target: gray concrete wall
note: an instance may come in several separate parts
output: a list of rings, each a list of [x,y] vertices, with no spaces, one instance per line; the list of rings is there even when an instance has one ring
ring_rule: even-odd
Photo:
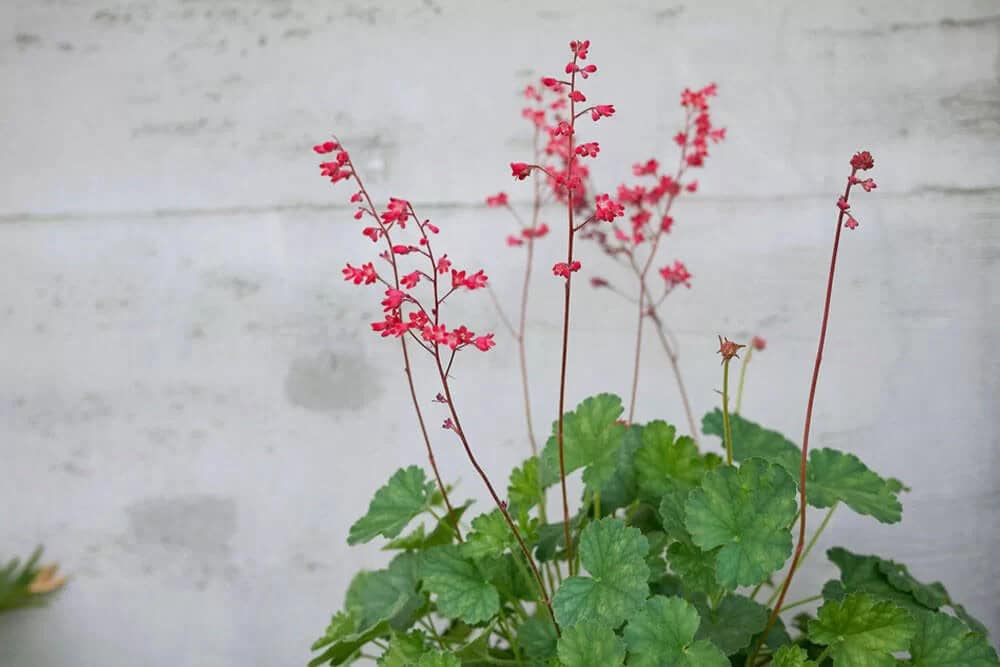
[[[520,255],[501,246],[511,223],[480,205],[484,195],[504,187],[521,200],[528,192],[511,184],[505,163],[528,154],[516,93],[527,80],[559,69],[568,38],[589,36],[600,71],[587,93],[616,104],[620,115],[597,128],[603,150],[596,177],[610,186],[638,158],[672,155],[679,88],[715,80],[721,92],[715,111],[732,138],[715,152],[698,195],[679,205],[667,255],[688,261],[696,287],[671,299],[669,315],[697,411],[712,408],[720,381],[714,334],[767,336],[771,347],[752,364],[744,413],[798,437],[818,327],[836,196],[852,151],[866,146],[876,154],[879,191],[856,202],[863,228],[845,238],[814,428],[815,444],[856,451],[872,468],[910,483],[903,523],[889,528],[843,512],[822,541],[901,558],[921,577],[939,579],[998,633],[997,509],[1000,233],[1000,9],[995,2],[636,2],[485,3],[436,0],[387,2],[3,0],[0,20],[0,556],[27,551],[41,541],[74,577],[52,608],[0,620],[0,664],[13,667],[56,665],[300,665],[356,569],[385,561],[375,547],[348,549],[343,538],[375,488],[400,464],[423,462],[394,347],[364,330],[379,308],[373,294],[342,283],[338,268],[370,251],[337,192],[317,176],[309,145],[331,130],[349,139],[377,194],[408,196],[441,225],[451,253],[486,267],[504,301],[515,299]],[[466,421],[486,467],[499,480],[525,454],[514,346],[504,335],[490,355],[466,355],[457,374]],[[626,393],[633,318],[630,307],[583,289],[574,306],[570,402],[599,391]],[[544,426],[555,416],[560,286],[542,277],[531,310],[535,413]],[[638,417],[682,419],[675,389],[651,337]],[[434,432],[444,471],[469,496],[484,496],[454,442]],[[502,331],[487,298],[466,298],[461,307],[469,322]],[[795,584],[803,593],[834,574],[817,556]],[[552,239],[542,248],[542,268],[561,252]]]

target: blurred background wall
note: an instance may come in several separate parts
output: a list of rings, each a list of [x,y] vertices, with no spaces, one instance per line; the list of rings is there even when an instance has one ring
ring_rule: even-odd
[[[569,38],[588,37],[600,72],[586,87],[591,99],[616,104],[619,114],[591,130],[602,145],[596,180],[612,188],[640,158],[674,160],[681,88],[718,82],[715,118],[730,131],[700,177],[700,193],[679,202],[664,259],[683,259],[694,275],[694,288],[672,295],[667,313],[698,415],[715,406],[720,379],[716,335],[767,337],[770,346],[751,363],[743,413],[798,439],[818,329],[836,202],[853,150],[873,150],[879,190],[854,202],[862,228],[845,236],[814,426],[814,444],[856,451],[873,469],[909,483],[903,523],[888,528],[843,511],[822,541],[903,559],[922,578],[938,578],[998,633],[998,507],[1000,263],[1000,9],[994,1],[914,2],[512,2],[312,0],[3,0],[0,17],[0,557],[44,545],[73,577],[52,608],[0,619],[0,663],[12,667],[51,665],[299,665],[336,607],[354,570],[386,561],[375,545],[348,549],[344,537],[376,488],[400,465],[423,462],[395,346],[365,330],[380,311],[376,292],[344,284],[339,268],[371,254],[345,201],[349,190],[318,179],[311,145],[334,130],[348,142],[378,197],[405,196],[440,225],[451,256],[486,270],[505,304],[516,303],[522,255],[502,244],[513,224],[503,213],[483,208],[484,196],[504,188],[523,203],[531,188],[511,182],[507,162],[529,157],[529,129],[519,117],[522,85],[562,68]],[[466,354],[456,370],[460,408],[485,466],[499,482],[527,452],[513,344],[484,294],[477,292],[456,305],[472,328],[497,330],[499,346],[489,354]],[[634,325],[632,307],[606,293],[580,289],[574,304],[569,403],[599,391],[627,392]],[[561,284],[547,272],[562,245],[551,237],[542,246],[531,319],[534,407],[541,437],[555,414]],[[683,412],[662,355],[650,337],[637,417],[682,420]],[[468,497],[484,496],[454,441],[434,431],[444,472]],[[818,550],[794,586],[801,593],[835,575]],[[585,247],[585,271],[602,274],[604,261]]]

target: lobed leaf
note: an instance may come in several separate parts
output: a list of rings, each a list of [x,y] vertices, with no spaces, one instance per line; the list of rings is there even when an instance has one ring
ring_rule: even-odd
[[[910,664],[914,667],[995,667],[1000,664],[997,654],[984,635],[971,630],[960,620],[942,613],[920,612],[915,615],[917,620],[916,632],[910,644]]]
[[[800,647],[792,645],[788,645],[779,649],[774,655],[771,663],[772,667],[816,667],[816,662],[808,660],[808,655],[805,650]]]
[[[427,481],[424,471],[415,465],[395,472],[388,482],[377,491],[369,506],[367,513],[351,526],[348,541],[350,545],[365,543],[380,535],[387,538],[393,538],[399,535],[409,522],[428,507],[435,484]]]
[[[815,643],[829,646],[831,655],[837,667],[878,667],[895,665],[896,661],[892,654],[907,649],[916,631],[916,624],[912,614],[892,603],[863,593],[852,593],[841,601],[828,601],[818,610],[817,618],[810,622],[808,628],[809,639]]]
[[[694,639],[700,623],[699,615],[694,607],[681,598],[656,596],[648,599],[642,610],[631,619],[625,627],[624,638],[629,650],[629,665],[637,667],[728,667],[730,663],[724,654],[711,641]]]
[[[612,629],[592,622],[584,621],[564,631],[557,644],[559,661],[566,667],[623,667],[625,658],[625,645]]]
[[[693,602],[702,620],[695,638],[709,640],[727,655],[732,655],[750,646],[752,639],[764,630],[769,616],[769,609],[745,596],[729,594],[714,608],[710,608],[704,597],[700,596]]]
[[[620,519],[604,518],[587,525],[582,532],[579,551],[582,564],[591,576],[573,576],[565,580],[553,597],[553,607],[558,623],[566,629],[586,620],[608,627],[616,627],[641,607],[648,594],[648,568],[645,559],[648,549],[648,542],[638,529],[626,526]]]
[[[499,595],[497,590],[487,579],[474,563],[464,557],[458,545],[445,545],[428,549],[421,560],[420,573],[426,590],[436,595],[438,610],[445,616],[458,619],[470,624],[476,624],[487,620],[499,611]]]
[[[699,484],[708,467],[706,461],[700,454],[692,438],[685,436],[675,439],[675,428],[663,421],[656,420],[649,423],[642,430],[641,445],[635,454],[635,466],[640,494],[649,499],[659,500],[664,494],[678,489],[689,490]]]
[[[360,571],[354,578],[348,588],[345,598],[345,607],[357,620],[358,627],[367,627],[384,620],[389,622],[391,627],[398,631],[404,631],[411,626],[418,611],[426,602],[425,596],[417,591],[419,583],[417,555],[412,553],[404,553],[397,556],[386,569],[375,571]]]
[[[716,556],[717,582],[728,589],[761,583],[789,557],[792,547],[792,539],[788,527],[796,514],[795,483],[781,467],[758,458],[750,458],[740,468],[722,467],[706,474],[701,486],[690,493],[685,504],[686,526],[695,545],[706,551],[721,547]]]
[[[563,450],[566,475],[584,467],[583,479],[586,489],[597,490],[613,478],[618,462],[618,451],[622,444],[626,430],[626,426],[618,421],[624,411],[621,399],[613,394],[599,394],[582,401],[574,411],[565,413],[563,421]],[[554,422],[552,436],[548,439],[541,456],[540,478],[544,486],[549,486],[558,482],[560,478],[559,453],[557,434],[558,422]]]

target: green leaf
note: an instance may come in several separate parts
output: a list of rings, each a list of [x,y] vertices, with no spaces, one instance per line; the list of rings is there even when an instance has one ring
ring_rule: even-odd
[[[722,652],[708,640],[694,640],[700,621],[698,613],[692,605],[680,598],[656,596],[648,600],[643,609],[630,620],[625,628],[624,637],[630,653],[629,665],[639,667],[728,667],[730,663]]]
[[[881,599],[889,600],[906,609],[914,610],[927,609],[936,610],[941,602],[934,594],[940,584],[925,585],[910,576],[905,566],[874,556],[858,555],[838,546],[827,551],[828,558],[837,565],[841,572],[841,582],[829,582],[824,588],[824,596],[830,599],[840,599],[849,593],[862,592]],[[895,587],[890,581],[887,571],[894,574]],[[919,598],[914,595],[915,590],[920,592]],[[930,607],[924,603],[937,603]]]
[[[649,547],[647,540],[638,529],[627,527],[620,519],[606,518],[588,524],[582,532],[579,552],[582,563],[591,576],[574,576],[565,580],[554,596],[553,605],[557,620],[565,630],[583,620],[588,620],[609,627],[616,627],[641,607],[648,594],[648,567],[644,560]]]
[[[704,598],[700,596],[694,602],[702,620],[695,638],[709,640],[727,655],[732,655],[749,646],[753,637],[764,630],[770,613],[767,608],[745,596],[732,594],[727,596],[713,609],[709,608]]]
[[[387,569],[375,571],[361,571],[353,579],[346,593],[345,605],[348,611],[356,618],[359,627],[366,627],[388,619],[392,628],[398,631],[406,631],[414,622],[416,613],[426,601],[424,596],[417,592],[419,580],[417,569],[418,557],[412,553],[404,553],[399,555],[392,561]]]
[[[521,467],[512,470],[509,480],[507,492],[510,506],[509,510],[512,515],[518,517],[519,522],[524,523],[528,517],[528,512],[542,501],[542,488],[539,476],[539,463],[537,457],[531,457],[525,461]]]
[[[539,610],[536,615],[529,618],[519,627],[518,638],[522,649],[526,656],[539,663],[544,663],[550,658],[555,657],[557,650],[557,637],[553,623],[545,611]]]
[[[538,536],[536,552],[536,557],[542,561],[550,561],[565,548],[565,531],[563,522],[546,524],[538,526]],[[570,525],[571,539],[580,525],[581,521],[585,518],[582,513],[570,518]]]
[[[839,501],[844,503],[859,514],[871,516],[883,523],[895,523],[901,520],[902,506],[888,481],[882,478],[864,465],[856,456],[831,449],[819,449],[811,452],[807,469],[808,504],[821,508],[829,507]]]
[[[693,439],[685,435],[675,440],[675,428],[663,421],[652,421],[643,428],[641,439],[642,443],[635,455],[635,468],[637,472],[639,491],[644,497],[658,501],[664,494],[679,489],[688,490],[698,485],[706,470],[706,463],[699,453]]]
[[[415,465],[397,471],[384,486],[377,491],[366,514],[351,526],[347,544],[353,545],[367,542],[380,535],[390,539],[398,536],[408,523],[428,507],[434,486],[434,482],[427,482],[424,471]]]
[[[779,465],[787,471],[794,479],[798,479],[801,456],[800,448],[776,431],[766,429],[755,423],[735,414],[730,414],[730,422],[734,460],[741,462],[752,457],[757,457]],[[717,408],[703,417],[703,431],[707,434],[724,438],[723,416],[721,410]]]
[[[602,509],[608,512],[630,505],[636,500],[638,492],[638,482],[635,464],[635,453],[641,445],[643,426],[634,424],[627,428],[618,455],[618,461],[614,473],[607,483],[601,488],[601,499]]]
[[[580,468],[584,468],[583,479],[586,488],[590,490],[599,489],[613,477],[618,461],[618,451],[622,444],[626,427],[618,421],[624,410],[620,397],[609,394],[600,394],[584,400],[575,410],[564,415],[563,444],[565,471],[567,475]],[[560,475],[558,440],[557,436],[558,422],[553,423],[553,436],[549,438],[542,453],[541,479],[544,485],[549,486],[559,481]]]
[[[916,624],[910,613],[888,601],[881,601],[869,595],[857,593],[848,595],[843,601],[828,601],[818,611],[817,618],[809,623],[809,639],[815,643],[829,646],[831,655],[837,667],[871,667],[892,666],[897,663],[892,654],[907,649],[916,629]]]
[[[505,519],[499,510],[494,510],[486,514],[481,515],[472,520],[472,531],[467,535],[465,543],[461,545],[464,555],[469,558],[476,560],[487,557],[498,557],[504,553],[507,548],[515,544],[513,534]]]
[[[792,645],[781,647],[774,655],[771,664],[772,667],[816,667],[816,662],[808,660],[808,655],[805,650],[800,647]]]
[[[457,656],[450,652],[432,651],[423,655],[416,664],[416,667],[461,667],[461,662]]]
[[[451,519],[446,515],[436,522],[436,526],[428,535],[422,523],[408,534],[389,541],[383,546],[381,550],[423,550],[433,546],[453,543],[456,537]],[[468,500],[464,505],[453,508],[456,521],[460,521],[463,515],[473,502]]]
[[[878,559],[878,570],[895,590],[911,595],[919,604],[930,609],[937,609],[948,602],[949,598],[946,590],[941,582],[933,582],[929,584],[925,584],[919,581],[912,576],[905,565],[890,560]]]
[[[610,628],[587,621],[582,622],[565,630],[558,642],[558,654],[561,664],[567,667],[623,667],[626,653],[624,644]]]
[[[821,508],[829,507],[840,500],[857,513],[872,516],[882,523],[895,523],[901,519],[902,507],[896,495],[906,488],[896,479],[884,479],[869,469],[856,456],[831,449],[820,449],[811,451],[807,468],[808,502],[811,506]],[[730,415],[734,457],[739,462],[751,457],[758,457],[782,466],[798,484],[801,461],[801,449],[778,432],[766,429],[737,415]],[[723,437],[722,413],[717,409],[703,417],[703,427],[706,433]]]
[[[342,612],[334,616],[324,636],[315,642],[312,647],[314,651],[326,647],[322,654],[312,659],[309,663],[309,667],[314,667],[325,664],[336,665],[342,664],[353,657],[360,648],[374,639],[381,636],[387,636],[390,632],[390,627],[388,621],[382,621],[367,628],[357,629],[356,618]]]
[[[760,583],[783,564],[791,552],[792,542],[788,527],[796,514],[795,483],[780,466],[751,457],[739,469],[724,467],[707,473],[701,487],[691,492],[685,505],[686,526],[697,546],[706,551],[720,547],[716,560],[717,581],[728,589]]]
[[[499,594],[475,564],[462,556],[461,549],[456,545],[445,545],[426,550],[421,563],[420,571],[424,584],[424,588],[437,596],[437,606],[442,615],[474,624],[488,620],[499,611]]]
[[[390,641],[388,648],[377,661],[378,667],[411,667],[424,654],[426,641],[423,631],[417,631],[405,634],[394,634]]]
[[[691,540],[685,524],[685,505],[689,492],[676,489],[664,494],[659,505],[659,515],[663,526],[668,536],[677,540]]]
[[[672,571],[681,578],[685,592],[690,593],[702,592],[708,594],[715,594],[720,587],[717,581],[716,561],[717,551],[704,552],[691,542],[685,540],[672,543],[667,550],[667,561]]]
[[[984,635],[972,631],[958,619],[942,613],[922,612],[917,614],[917,630],[910,645],[911,663],[914,667],[996,667],[999,663],[997,654]]]

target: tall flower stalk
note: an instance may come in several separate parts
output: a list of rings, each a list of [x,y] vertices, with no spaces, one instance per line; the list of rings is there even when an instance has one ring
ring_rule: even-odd
[[[854,186],[859,184],[867,193],[877,187],[874,180],[858,178],[857,173],[873,168],[874,162],[872,155],[867,150],[854,154],[850,161],[851,167],[844,193],[837,201],[838,214],[830,263],[820,333],[810,386],[803,432],[799,477],[799,529],[796,545],[789,568],[766,626],[753,650],[748,655],[746,666],[752,667],[761,645],[773,626],[779,614],[800,561],[806,541],[807,509],[807,460],[814,402],[829,320],[833,287],[841,233],[844,227],[853,230],[860,225],[850,211],[849,199]]]

